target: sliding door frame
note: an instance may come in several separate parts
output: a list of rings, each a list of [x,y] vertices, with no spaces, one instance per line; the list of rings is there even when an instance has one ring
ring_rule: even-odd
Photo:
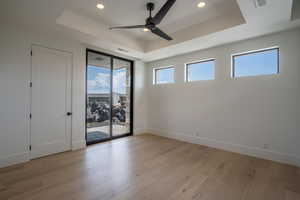
[[[134,116],[133,118],[134,112],[134,61],[120,57],[110,54],[102,52],[87,48],[86,51],[86,69],[85,74],[86,72],[85,79],[85,134],[86,144],[89,145],[93,144],[107,141],[119,138],[131,136],[133,135],[133,123]],[[105,139],[99,140],[100,141],[87,142],[87,115],[88,95],[87,91],[88,73],[88,54],[89,52],[110,57],[110,70],[111,68],[110,75],[110,126],[110,137]],[[112,111],[113,107],[112,103],[113,93],[113,72],[114,62],[113,64],[114,59],[117,59],[129,62],[130,64],[130,132],[125,134],[114,136],[113,137],[112,130]]]

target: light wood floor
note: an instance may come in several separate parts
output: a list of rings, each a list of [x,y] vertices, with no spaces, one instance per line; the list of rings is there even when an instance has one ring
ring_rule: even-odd
[[[295,167],[224,151],[193,144],[186,143],[151,135],[144,135],[119,139],[114,141],[91,146],[84,150],[59,154],[31,161],[25,164],[0,169],[0,200],[8,199],[21,200],[33,199],[40,200],[159,200],[241,200],[300,200],[300,169]]]

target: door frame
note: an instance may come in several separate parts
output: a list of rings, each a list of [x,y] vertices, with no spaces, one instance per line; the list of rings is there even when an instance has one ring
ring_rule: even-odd
[[[119,138],[131,136],[133,135],[133,123],[134,116],[133,118],[134,112],[134,62],[135,61],[124,58],[110,54],[91,49],[87,48],[86,49],[86,67],[85,71],[86,75],[85,76],[85,136],[86,144],[89,145],[103,142],[108,141]],[[111,76],[110,83],[110,99],[112,99],[113,93],[112,94],[113,86],[113,61],[114,59],[118,59],[126,61],[130,63],[130,132],[122,135],[114,136],[112,134],[112,119],[111,114],[110,117],[110,137],[106,139],[98,140],[100,141],[87,142],[87,107],[88,101],[87,96],[87,87],[88,75],[87,71],[88,67],[88,54],[89,52],[98,54],[110,57]],[[112,101],[110,101],[110,114],[112,113]]]
[[[32,150],[32,122],[32,110],[33,104],[32,106],[32,101],[33,87],[32,89],[33,84],[34,84],[32,79],[33,79],[32,75],[33,71],[33,50],[34,46],[51,50],[58,51],[63,53],[67,53],[71,55],[70,77],[70,84],[69,89],[70,89],[69,93],[70,103],[69,101],[70,110],[67,112],[71,112],[71,116],[68,116],[70,121],[69,127],[66,127],[70,129],[65,131],[69,131],[70,139],[69,143],[69,147],[67,151],[72,150],[73,136],[73,81],[74,61],[74,57],[73,52],[56,48],[50,47],[35,43],[31,43],[30,48],[30,72],[29,91],[30,95],[29,96],[29,107],[28,134],[29,132],[28,137],[29,148],[30,156],[29,154],[30,160],[37,158],[33,157]]]

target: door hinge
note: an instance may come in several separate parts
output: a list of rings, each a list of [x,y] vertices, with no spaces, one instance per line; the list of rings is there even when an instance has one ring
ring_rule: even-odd
[[[32,57],[33,53],[32,50],[31,50],[30,54]]]
[[[32,147],[30,144],[29,149],[31,152]]]
[[[30,120],[32,118],[32,114],[30,112],[29,118],[30,116]]]
[[[32,82],[31,81],[29,85],[30,85],[31,88],[32,86]]]

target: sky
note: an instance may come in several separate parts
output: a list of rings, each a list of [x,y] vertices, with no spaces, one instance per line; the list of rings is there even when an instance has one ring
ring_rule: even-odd
[[[208,61],[196,63],[191,64],[187,65],[188,81],[205,80],[213,80],[215,75],[215,69],[214,65],[215,61],[213,59],[212,61]]]
[[[238,56],[234,57],[235,67],[235,75],[236,77],[249,76],[261,75],[272,74],[277,74],[278,72],[278,49],[272,49],[274,50],[269,50],[267,51],[254,53],[241,56]]]
[[[235,77],[251,76],[273,74],[278,74],[278,49],[272,49],[270,50],[237,56],[234,57],[235,67]],[[197,63],[189,64],[187,68],[188,77],[188,81],[205,80],[213,80],[215,75],[215,61],[208,61],[206,62],[201,62]],[[174,68],[167,68],[165,69],[159,69],[157,72],[156,83],[170,83],[174,82]]]
[[[88,94],[97,94],[110,93],[110,69],[99,67],[89,65],[87,71],[87,90]],[[124,94],[126,94],[126,68],[120,68],[122,69],[114,70],[113,73],[113,77],[114,75],[113,82],[113,92]]]
[[[174,68],[166,68],[164,69],[158,69],[156,72],[156,83],[160,84],[165,83],[173,83],[174,81]]]
[[[206,62],[196,63],[188,65],[188,72],[189,81],[202,80],[209,80],[214,79],[214,61],[208,61]],[[165,69],[159,69],[157,72],[156,83],[170,83],[174,82],[174,68],[167,68]]]

